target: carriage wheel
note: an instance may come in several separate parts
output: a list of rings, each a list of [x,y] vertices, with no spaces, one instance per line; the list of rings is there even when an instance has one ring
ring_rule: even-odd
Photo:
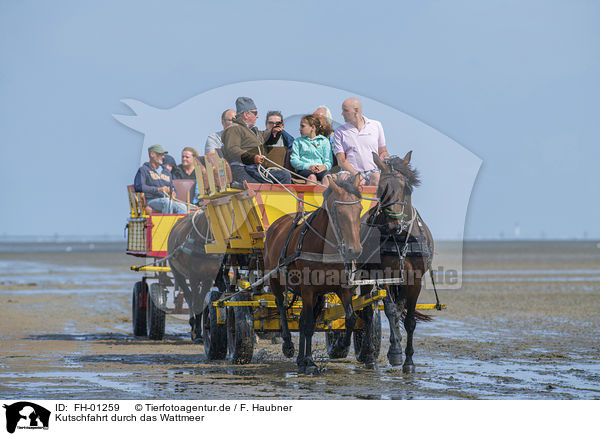
[[[165,329],[165,323],[166,295],[166,291],[163,286],[158,283],[152,283],[150,287],[150,292],[147,293],[146,316],[146,321],[149,339],[156,340],[163,340]]]
[[[326,346],[328,355],[330,359],[344,358],[348,356],[349,350],[349,346],[341,350],[335,350],[334,345],[339,339],[345,335],[345,331],[331,331],[326,333]]]
[[[254,340],[254,317],[250,306],[235,306],[227,308],[227,338],[229,346],[229,350],[233,364],[246,364],[250,362],[253,354]],[[250,299],[248,294],[242,293],[233,297],[231,301],[247,301]]]
[[[141,281],[134,283],[132,299],[132,317],[133,335],[143,337],[147,336],[145,306],[146,300],[147,286]]]
[[[379,357],[381,346],[382,329],[381,324],[381,315],[379,310],[375,310],[373,314],[372,325],[373,323],[373,336],[371,339],[374,343],[374,357],[376,361]],[[354,352],[358,361],[364,363],[364,356],[361,355],[363,344],[364,339],[365,341],[365,330],[364,329],[360,330],[354,330],[353,335]]]
[[[202,333],[206,357],[210,360],[218,360],[225,359],[227,351],[227,326],[224,324],[218,324],[217,313],[216,308],[211,304],[220,298],[220,293],[215,291],[209,291],[208,298],[209,303],[202,313]]]

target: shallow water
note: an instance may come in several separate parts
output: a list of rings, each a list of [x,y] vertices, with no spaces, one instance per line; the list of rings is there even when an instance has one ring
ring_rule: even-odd
[[[234,399],[600,399],[600,346],[596,338],[600,327],[600,249],[592,242],[503,243],[467,243],[464,252],[463,289],[439,292],[448,310],[434,313],[434,321],[418,324],[415,334],[415,374],[403,374],[400,368],[390,366],[386,358],[389,328],[383,318],[383,345],[378,370],[367,370],[355,360],[352,350],[346,359],[328,360],[322,333],[317,333],[314,353],[322,374],[315,376],[297,375],[294,358],[284,359],[280,345],[259,339],[251,364],[241,366],[225,361],[207,362],[201,345],[191,344],[185,318],[168,316],[166,339],[157,342],[133,337],[131,333],[130,308],[131,287],[140,277],[127,269],[140,261],[115,250],[114,245],[93,244],[52,251],[46,244],[41,251],[32,246],[0,249],[0,333],[4,339],[0,352],[0,398],[92,399],[119,398]],[[419,302],[433,302],[433,294],[426,290]]]

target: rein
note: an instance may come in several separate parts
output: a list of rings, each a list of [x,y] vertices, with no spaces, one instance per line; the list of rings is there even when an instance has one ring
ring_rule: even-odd
[[[202,235],[198,228],[196,226],[196,217],[199,213],[203,213],[205,212],[201,209],[197,209],[191,219],[193,228],[198,235],[199,236],[207,243],[215,242],[213,240],[209,239],[210,226],[207,226],[207,228],[206,235]],[[191,239],[191,231],[188,235],[187,239]]]
[[[370,235],[371,228],[375,227],[379,228],[380,234],[385,235],[385,239],[380,240],[379,246],[374,249],[366,258],[362,266],[366,265],[380,249],[381,245],[386,243],[391,239],[394,243],[398,254],[400,258],[401,270],[401,277],[404,277],[404,260],[409,247],[409,239],[413,229],[414,224],[418,214],[415,208],[411,204],[411,219],[406,221],[407,214],[405,209],[408,204],[407,200],[399,201],[390,201],[385,203],[380,198],[378,208],[366,221],[365,225],[369,226],[369,230],[363,241],[363,245]],[[400,221],[400,225],[393,229],[389,229],[387,221],[384,218],[383,223],[376,222],[383,216]],[[391,176],[395,178],[404,177],[403,174],[397,171],[382,172],[380,177]],[[390,207],[396,205],[402,205],[401,212],[393,212]],[[404,230],[407,230],[406,237],[403,242],[398,240]]]
[[[407,224],[404,220],[406,216],[405,209],[407,205],[407,200],[401,201],[391,201],[383,204],[381,208],[388,217],[393,219],[400,220],[400,226],[396,230],[397,233],[399,228],[400,233],[407,228]],[[381,177],[387,176],[391,176],[397,179],[401,177],[405,179],[406,184],[406,178],[402,173],[398,171],[393,170],[389,172],[381,172]],[[402,207],[401,212],[393,212],[390,207],[395,205],[401,205]],[[403,198],[406,187],[405,185],[402,189]],[[414,208],[412,208],[413,216],[414,221]],[[383,203],[383,199],[379,201]],[[386,226],[384,224],[378,226]]]
[[[298,214],[289,232],[286,240],[282,247],[279,263],[276,268],[271,271],[259,281],[262,283],[268,277],[281,270],[285,271],[289,265],[298,260],[302,260],[325,263],[344,263],[346,272],[348,278],[352,278],[352,271],[351,264],[343,261],[344,245],[337,219],[337,208],[334,208],[335,214],[330,213],[327,200],[325,200],[322,207],[311,213],[308,219],[305,218],[296,250],[292,255],[286,257],[288,247],[294,228],[298,223],[301,217],[304,217],[304,211],[302,211],[302,215]],[[336,254],[315,253],[303,251],[303,246],[304,240],[309,229],[322,240],[336,250]],[[328,217],[329,226],[332,228],[337,244],[333,243],[315,229],[312,223],[319,211],[324,211]],[[358,204],[362,199],[349,201],[333,200],[334,205],[347,206]],[[258,284],[254,283],[253,287]]]
[[[333,209],[333,215],[329,210],[327,203],[327,199],[324,202],[324,208],[327,213],[330,225],[334,233],[336,239],[337,245],[335,246],[328,241],[324,238],[327,243],[337,249],[338,253],[343,254],[345,246],[341,233],[337,216],[337,207]],[[334,205],[344,205],[349,206],[357,204],[361,202],[361,198],[351,201],[346,201],[334,200]]]
[[[408,242],[413,229],[415,220],[417,219],[418,213],[412,205],[412,214],[413,216],[411,220],[402,226],[402,230],[399,232],[389,232],[381,233],[385,234],[385,239],[382,240],[375,250],[372,251],[363,263],[363,266],[367,264],[370,259],[380,250],[380,246],[391,239],[395,244],[402,263],[406,255],[408,248]],[[396,237],[401,235],[402,231],[408,228],[404,242],[400,242],[402,249],[400,249],[399,242]],[[371,227],[380,227],[385,226],[385,224],[372,224]],[[380,211],[376,216],[381,213]],[[367,238],[365,236],[365,241]]]
[[[302,215],[305,220],[305,225],[322,240],[327,244],[338,251],[339,254],[342,254],[344,246],[340,233],[339,225],[337,221],[337,208],[334,210],[336,218],[332,219],[332,215],[329,211],[327,201],[324,201],[322,206],[320,207],[301,199],[288,189],[287,187],[274,177],[271,176],[268,169],[259,164],[258,167],[259,171],[263,177],[271,179],[279,185],[299,202],[319,209],[324,209],[328,215],[328,219],[336,239],[336,244],[334,244],[312,227],[306,218],[304,208],[302,208]],[[352,205],[360,203],[364,197],[361,197],[356,200],[348,201],[334,200],[334,204],[345,205]],[[296,173],[285,168],[265,157],[265,159],[288,173],[296,175]],[[319,186],[325,187],[325,186],[317,182],[310,181],[312,183]],[[301,176],[299,176],[308,181],[310,180]]]

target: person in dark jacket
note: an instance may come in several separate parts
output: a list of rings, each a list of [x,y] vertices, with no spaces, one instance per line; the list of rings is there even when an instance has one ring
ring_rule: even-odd
[[[263,175],[257,165],[270,166],[264,157],[275,147],[265,144],[265,140],[271,134],[271,130],[259,131],[255,124],[258,117],[258,111],[252,99],[247,97],[239,97],[236,101],[236,117],[232,125],[225,129],[222,135],[224,157],[229,161],[234,181],[239,182],[246,181],[250,183],[273,183],[272,177],[281,183],[288,184],[291,180],[290,174],[282,169],[271,168],[268,175]]]
[[[194,160],[199,161],[199,155],[195,148],[191,147],[185,147],[182,151],[182,163],[173,169],[172,173],[173,179],[190,179],[195,180],[196,178],[195,173]],[[167,155],[165,158],[169,156]]]
[[[274,110],[267,112],[265,126],[266,124],[266,132],[271,131],[271,134],[266,137],[265,142],[265,146],[274,147],[270,150],[274,150],[269,157],[280,165],[292,171],[294,170],[290,162],[293,140],[294,142],[294,137],[285,130],[284,127],[283,114],[279,111]],[[285,149],[285,153],[280,152],[275,148],[284,147]]]
[[[143,192],[145,195],[146,205],[161,213],[169,213],[184,214],[188,212],[185,204],[179,202],[174,199],[175,191],[172,179],[171,173],[165,168],[162,165],[166,151],[159,145],[154,145],[148,148],[149,158],[149,162],[144,163],[137,172],[134,181],[134,188],[136,192]]]
[[[294,140],[294,137],[286,131],[284,129],[284,124],[282,112],[274,110],[267,112],[266,121],[265,123],[267,131],[271,130],[271,134],[266,138],[265,145],[280,146],[284,146],[290,151]]]
[[[163,157],[163,164],[162,162],[163,167],[167,169],[171,174],[173,179],[175,178],[174,175],[174,169],[178,167],[177,166],[175,159],[170,155],[166,154]]]

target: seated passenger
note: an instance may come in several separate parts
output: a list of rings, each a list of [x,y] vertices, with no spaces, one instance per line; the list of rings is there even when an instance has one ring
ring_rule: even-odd
[[[290,163],[291,150],[294,137],[285,130],[284,127],[283,114],[279,111],[274,110],[267,112],[267,119],[265,123],[267,131],[271,130],[271,134],[265,138],[265,146],[271,146],[270,151],[266,157],[287,169],[293,171],[293,168]]]
[[[145,195],[146,205],[161,213],[171,213],[184,214],[188,212],[185,204],[179,202],[174,199],[175,191],[172,181],[171,173],[167,169],[162,166],[163,160],[166,152],[161,145],[154,145],[148,148],[149,158],[149,162],[144,163],[137,172],[134,181],[134,188],[136,192],[143,192]]]
[[[162,162],[163,167],[167,169],[171,174],[173,179],[175,179],[173,172],[174,168],[178,168],[175,160],[171,155],[165,154],[163,158],[163,164]]]
[[[207,155],[212,162],[217,155],[217,150],[223,148],[222,135],[224,130],[232,124],[234,119],[236,115],[235,111],[231,109],[227,109],[222,113],[221,118],[221,122],[223,130],[210,134],[207,138],[205,145],[205,150],[204,154]]]
[[[312,114],[318,118],[320,122],[321,128],[319,133],[329,139],[330,143],[334,142],[333,141],[333,120],[332,115],[330,110],[327,106],[321,105]]]
[[[265,143],[266,145],[270,145],[278,147],[284,147],[289,150],[291,148],[294,138],[291,134],[284,130],[284,124],[282,112],[274,110],[267,112],[265,125],[266,127],[266,131],[270,130],[271,134],[266,138]]]
[[[357,98],[349,98],[342,103],[342,115],[346,123],[335,130],[334,135],[333,147],[338,163],[342,170],[348,171],[352,176],[360,172],[367,184],[377,186],[379,179],[379,171],[373,159],[373,153],[378,154],[382,160],[389,158],[385,142],[383,127],[379,121],[369,119],[362,114],[362,104]]]
[[[270,166],[264,157],[274,148],[270,145],[265,145],[265,138],[272,134],[271,130],[259,131],[255,124],[258,117],[258,111],[252,99],[247,97],[239,97],[236,101],[237,114],[232,125],[224,130],[222,136],[224,156],[230,164],[234,182],[263,183],[274,183],[273,178],[284,184],[289,184],[291,180],[290,174],[286,171],[279,169],[271,168],[267,171],[264,169]]]
[[[174,168],[172,172],[173,179],[191,179],[195,180],[195,174],[194,159],[199,159],[199,155],[195,148],[191,147],[185,147],[182,151],[182,157],[181,159],[182,163]],[[165,158],[169,158],[168,154]]]
[[[292,146],[291,164],[301,176],[305,177],[312,181],[323,181],[325,175],[332,165],[332,156],[331,145],[328,139],[324,136],[316,133],[321,129],[319,118],[313,115],[307,115],[301,118],[300,129],[301,137],[295,139]]]

